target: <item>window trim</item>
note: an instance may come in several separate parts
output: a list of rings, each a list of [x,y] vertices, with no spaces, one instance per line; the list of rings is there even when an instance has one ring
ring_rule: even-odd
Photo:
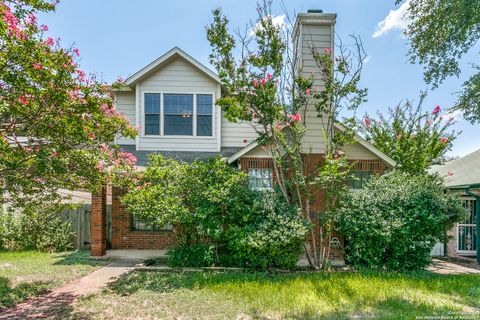
[[[251,190],[266,191],[270,191],[274,189],[274,177],[272,168],[249,168],[247,172],[249,179],[251,178],[250,173],[251,170],[267,170],[270,172],[271,186],[272,187],[257,187],[253,188],[251,187],[250,184],[250,179],[248,183],[249,184],[249,188],[251,188],[253,189]],[[264,179],[262,178],[261,178],[262,180]]]
[[[177,91],[173,90],[166,91],[142,90],[140,98],[141,130],[140,135],[142,139],[156,139],[160,138],[165,139],[199,139],[212,140],[216,139],[217,117],[218,106],[216,106],[216,93],[212,91]],[[165,117],[164,110],[164,94],[188,94],[193,95],[193,108],[192,131],[192,135],[165,135],[164,132]],[[145,135],[145,94],[160,94],[160,135]],[[212,136],[197,136],[197,95],[212,95]]]
[[[162,109],[161,107],[163,103],[162,98],[163,100],[163,95],[160,94],[160,99],[159,112],[157,113],[146,113],[145,108],[145,95],[148,94],[159,94],[157,93],[145,92],[145,94],[143,94],[143,124],[144,122],[143,130],[143,134],[148,137],[154,136],[153,137],[159,136],[155,134],[147,134],[145,133],[146,127],[146,115],[148,114],[152,114],[159,115],[159,133],[161,136],[162,132],[162,121],[163,117],[162,113]]]

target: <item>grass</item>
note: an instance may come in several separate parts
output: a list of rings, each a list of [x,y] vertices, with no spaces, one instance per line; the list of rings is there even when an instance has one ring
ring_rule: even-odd
[[[96,319],[133,319],[138,318],[153,319],[340,319],[361,318],[390,319],[412,319],[416,317],[440,315],[448,316],[457,313],[480,312],[480,277],[473,275],[438,275],[427,272],[408,274],[369,272],[302,273],[286,274],[232,272],[188,272],[184,273],[137,271],[119,279],[101,293],[83,298],[75,303],[72,315],[90,315]]]
[[[76,251],[54,254],[35,252],[0,252],[0,308],[12,306],[32,296],[40,294],[45,292],[49,289],[59,286],[74,279],[85,275],[108,263],[107,261],[89,260],[89,251]]]

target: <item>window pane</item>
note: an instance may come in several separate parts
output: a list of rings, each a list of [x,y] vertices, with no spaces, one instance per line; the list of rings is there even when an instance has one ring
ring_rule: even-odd
[[[164,131],[164,135],[193,135],[193,95],[181,94],[164,94],[164,120],[165,118]]]
[[[249,187],[253,189],[271,189],[273,186],[272,172],[271,169],[250,169],[249,172]]]
[[[164,134],[167,135],[193,135],[193,117],[185,117],[181,115],[178,116],[174,115],[165,115],[165,119]]]
[[[160,113],[160,94],[156,94],[146,93],[145,96],[145,113]]]
[[[348,180],[348,185],[350,189],[362,189],[365,184],[370,178],[372,173],[371,171],[367,171],[353,170]]]
[[[212,136],[212,116],[210,115],[198,115],[197,118],[197,136]]]
[[[212,111],[213,111],[212,100],[213,100],[212,95],[202,95],[200,94],[196,96],[197,98],[197,136],[212,136],[212,120],[213,122]]]
[[[148,135],[159,135],[160,133],[160,114],[145,114],[145,134]]]

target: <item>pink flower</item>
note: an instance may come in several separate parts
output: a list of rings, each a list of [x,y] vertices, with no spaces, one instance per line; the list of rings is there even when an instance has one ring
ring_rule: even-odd
[[[371,121],[367,115],[365,118],[364,116],[363,122],[365,127],[369,128],[371,124]]]
[[[287,127],[289,127],[291,125],[290,122],[286,122],[285,125]]]
[[[78,48],[74,48],[73,51],[78,58],[80,56],[80,52]]]
[[[279,131],[283,129],[283,126],[279,124],[276,126],[276,130],[277,130]]]
[[[18,98],[18,102],[20,102],[23,106],[27,106],[28,105],[28,101],[27,97],[23,96],[21,96]]]
[[[28,17],[28,19],[26,23],[29,25],[34,25],[36,23],[37,17],[33,14],[29,14]]]
[[[447,175],[449,176],[453,176],[453,172],[449,171],[448,171]]]
[[[272,76],[270,73],[267,73],[266,78],[267,80],[271,80]]]
[[[58,157],[58,152],[54,151],[51,153],[51,157],[56,158]]]
[[[97,163],[96,167],[98,171],[103,171],[103,170],[105,166],[105,164],[103,160],[99,160]]]
[[[311,89],[309,88],[306,89],[306,94],[309,95],[311,94]]]
[[[429,126],[433,124],[433,120],[431,119],[427,119],[426,121],[426,125]]]
[[[301,120],[301,115],[298,113],[294,114],[290,114],[289,117],[292,122],[300,122]]]
[[[258,87],[258,80],[256,79],[254,79],[253,82],[252,81],[254,87]]]
[[[266,80],[264,79],[265,78],[261,79],[261,85],[265,85],[266,84]]]
[[[330,54],[333,53],[333,49],[331,48],[325,48],[325,52],[326,54]]]
[[[49,29],[47,25],[43,24],[40,26],[40,27],[42,31],[48,31]]]
[[[448,137],[443,137],[440,139],[441,143],[446,144],[448,141]]]
[[[49,46],[53,46],[55,42],[54,43],[54,39],[52,37],[48,37],[45,41],[45,45],[46,44]]]
[[[42,65],[38,63],[34,63],[33,65],[33,69],[36,70],[41,70],[43,69],[43,65]]]
[[[437,105],[432,112],[433,115],[436,115],[441,112],[441,107],[438,105]]]

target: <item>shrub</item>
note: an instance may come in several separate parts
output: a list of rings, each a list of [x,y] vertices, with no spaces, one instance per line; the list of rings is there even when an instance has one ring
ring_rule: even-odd
[[[122,200],[126,207],[132,214],[151,219],[160,225],[171,224],[175,229],[179,247],[172,252],[170,263],[176,266],[208,266],[214,264],[229,266],[268,267],[292,267],[297,261],[301,251],[301,245],[308,229],[307,223],[298,216],[296,209],[286,202],[274,192],[263,192],[249,189],[246,174],[230,166],[220,158],[211,159],[207,161],[196,161],[190,164],[164,158],[157,155],[150,158],[150,164]],[[220,258],[216,257],[219,251]]]
[[[286,203],[281,196],[273,192],[267,192],[262,195],[261,200],[261,205],[252,217],[251,221],[230,225],[225,236],[227,243],[227,249],[231,256],[233,264],[243,267],[256,268],[269,268],[273,267],[282,268],[294,268],[302,251],[302,246],[309,228],[307,222],[300,218],[295,209]]]
[[[168,252],[169,254],[167,264],[172,267],[206,267],[213,266],[216,260],[215,256],[215,248],[213,245],[203,244],[191,244],[187,245],[181,245]]]
[[[458,197],[452,194],[445,193],[441,179],[433,176],[414,176],[398,173],[390,173],[380,177],[374,178],[361,190],[352,194],[344,200],[337,217],[338,230],[345,236],[345,261],[353,266],[402,271],[407,270],[420,270],[430,263],[430,252],[436,242],[446,240],[446,233],[455,223],[465,217],[465,212]]]
[[[72,235],[69,222],[60,218],[59,213],[66,207],[62,205],[41,205],[29,206],[21,212],[12,213],[8,212],[0,214],[0,250],[34,250],[50,252],[57,252],[69,250],[73,248]]]

